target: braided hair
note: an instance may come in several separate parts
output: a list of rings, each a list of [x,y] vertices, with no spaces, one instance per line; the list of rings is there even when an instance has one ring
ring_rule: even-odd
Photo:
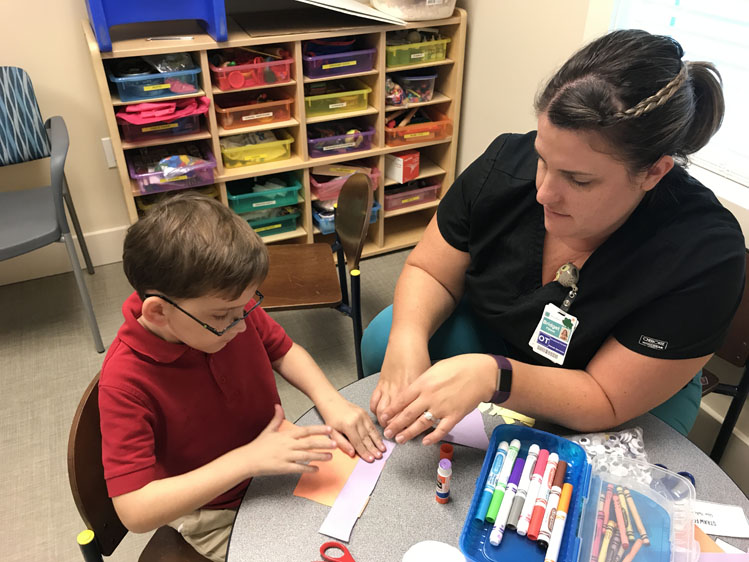
[[[607,34],[583,47],[563,65],[540,92],[535,103],[537,113],[545,113],[553,124],[562,128],[596,132],[603,138],[616,156],[628,165],[632,173],[645,170],[664,155],[673,156],[678,162],[685,163],[688,156],[703,147],[720,127],[724,112],[724,103],[720,75],[713,64],[706,62],[682,61],[683,50],[680,44],[670,37],[651,34],[641,30],[618,30]]]

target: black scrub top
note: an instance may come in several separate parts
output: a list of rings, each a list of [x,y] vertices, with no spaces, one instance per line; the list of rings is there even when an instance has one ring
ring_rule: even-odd
[[[734,216],[723,207],[711,192],[679,166],[675,167],[648,193],[626,222],[592,253],[580,270],[579,293],[568,312],[579,319],[563,367],[583,370],[607,338],[612,335],[624,346],[642,355],[667,359],[695,358],[717,351],[740,301],[744,285],[745,253],[744,237]],[[498,137],[489,148],[458,177],[439,205],[437,216],[440,233],[452,247],[470,254],[470,264],[466,273],[465,290],[473,309],[489,331],[505,341],[509,357],[532,364],[554,366],[550,360],[533,352],[528,343],[548,302],[560,306],[569,289],[554,281],[542,286],[542,258],[545,233],[543,208],[536,200],[535,174],[538,157],[534,149],[535,131],[524,135],[508,134]]]

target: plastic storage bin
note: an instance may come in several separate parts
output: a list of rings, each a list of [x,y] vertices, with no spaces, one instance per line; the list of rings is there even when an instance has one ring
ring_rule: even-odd
[[[136,207],[144,214],[146,214],[152,210],[154,206],[169,196],[169,192],[161,194],[154,194],[141,196],[135,199]],[[219,198],[219,190],[214,184],[206,187],[184,190],[191,192],[195,192],[204,196],[217,199]]]
[[[373,68],[376,51],[375,47],[370,49],[360,50],[331,54],[315,56],[303,56],[304,73],[306,77],[315,79],[369,71]]]
[[[329,81],[305,85],[305,105],[307,117],[313,117],[364,110],[368,108],[368,94],[373,90],[362,81],[355,79],[337,81]]]
[[[446,58],[447,48],[447,44],[452,40],[448,38],[430,41],[400,45],[386,46],[386,66],[390,68],[402,66],[428,63],[441,61]]]
[[[351,171],[347,171],[346,164],[341,164],[340,169],[341,177],[335,177],[310,175],[310,185],[311,191],[319,200],[326,200],[337,199],[339,193],[346,180],[350,177]],[[372,167],[369,175],[373,190],[377,189],[379,182],[380,172],[378,168]]]
[[[335,230],[335,221],[334,217],[322,217],[314,208],[312,211],[313,220],[322,234],[332,234]],[[376,222],[379,214],[380,206],[378,202],[374,200],[372,207],[370,217],[370,224]]]
[[[224,166],[228,168],[234,168],[267,162],[283,160],[291,157],[290,146],[294,140],[287,131],[280,129],[273,131],[264,131],[253,133],[255,140],[265,138],[269,140],[252,144],[247,139],[247,144],[232,146],[231,142],[241,142],[249,137],[245,134],[221,138],[221,150]],[[269,133],[274,133],[274,139]]]
[[[291,69],[292,57],[264,62],[256,62],[223,67],[214,64],[215,60],[210,63],[211,74],[213,83],[222,91],[228,91],[259,86],[285,83],[291,81]],[[247,60],[250,54],[235,48],[219,52],[218,57],[225,59]]]
[[[251,178],[247,180],[240,180],[227,183],[227,196],[230,208],[239,213],[245,213],[266,208],[272,208],[298,204],[298,193],[302,186],[300,182],[292,176],[283,175],[264,179],[275,180],[286,187],[255,192],[254,188],[257,182],[265,178]]]
[[[142,61],[135,60],[132,74],[117,76],[113,70],[116,66],[118,70],[117,74],[124,74],[128,71],[122,67],[128,64],[128,58],[111,64],[108,73],[109,80],[116,85],[120,100],[124,102],[129,102],[194,93],[198,92],[198,76],[201,68],[197,68],[161,73],[157,72],[145,73],[141,72],[144,67]]]
[[[441,183],[437,183],[415,188],[409,185],[406,185],[392,189],[386,189],[384,199],[384,207],[386,211],[398,209],[437,200],[437,193],[441,187]]]
[[[372,147],[372,142],[375,132],[375,128],[371,126],[364,130],[357,129],[359,132],[316,138],[308,138],[308,144],[309,156],[313,158],[351,153],[368,150]],[[310,137],[310,133],[308,128],[308,137]]]
[[[404,94],[404,102],[409,103],[415,103],[431,101],[433,97],[437,75],[436,73],[415,73],[411,74],[393,74],[392,79],[403,88]]]
[[[203,186],[214,183],[214,169],[216,165],[216,160],[208,148],[203,145],[186,143],[136,149],[125,154],[130,177],[136,181],[139,192],[144,194]],[[167,156],[183,154],[203,159],[205,162],[182,174],[169,178],[165,177],[162,171],[155,169],[160,160]]]
[[[468,560],[478,562],[507,560],[544,561],[545,553],[536,543],[507,529],[499,546],[495,547],[488,542],[492,525],[475,518],[486,480],[499,443],[517,438],[522,444],[517,458],[526,459],[530,445],[535,443],[542,449],[557,453],[568,465],[564,482],[572,484],[573,489],[562,541],[557,560],[561,562],[589,561],[595,539],[599,497],[602,486],[608,483],[629,489],[650,541],[650,545],[642,547],[635,558],[635,562],[693,562],[699,554],[694,539],[693,504],[695,500],[694,486],[686,479],[655,466],[635,460],[621,459],[619,466],[628,476],[617,476],[607,473],[592,471],[584,450],[579,445],[561,437],[523,426],[504,424],[494,429],[459,542],[460,548]],[[633,522],[634,534],[638,537],[638,530]]]
[[[219,125],[227,130],[271,123],[290,119],[293,99],[286,96],[279,96],[275,99],[269,99],[263,102],[253,102],[252,99],[258,100],[256,95],[249,96],[243,93],[236,93],[217,96],[214,102]]]
[[[370,0],[373,7],[383,12],[407,21],[418,21],[442,19],[452,16],[456,4],[456,0]]]
[[[183,117],[170,121],[150,123],[150,124],[135,125],[127,122],[119,121],[122,136],[122,140],[129,142],[139,142],[197,132],[200,130],[200,116],[196,114]]]
[[[297,224],[300,213],[297,211],[289,214],[273,217],[256,219],[252,217],[253,213],[247,213],[242,215],[249,224],[261,237],[293,231],[297,228]]]
[[[386,145],[391,146],[399,146],[430,141],[443,139],[452,134],[452,121],[445,115],[435,110],[425,110],[427,115],[433,120],[430,122],[422,123],[392,128],[385,126],[385,135]]]

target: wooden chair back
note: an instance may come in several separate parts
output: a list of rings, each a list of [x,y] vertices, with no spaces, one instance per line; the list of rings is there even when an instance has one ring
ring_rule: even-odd
[[[725,340],[723,344],[716,354],[720,357],[738,367],[745,367],[749,358],[749,277],[745,277],[745,284],[743,296],[738,309],[731,324]],[[747,271],[749,271],[749,251],[746,255]]]
[[[108,495],[104,475],[102,459],[100,420],[98,404],[98,390],[99,374],[97,374],[85,390],[74,416],[69,437],[67,458],[69,479],[74,501],[84,522],[94,533],[101,553],[106,556],[110,556],[128,532],[120,520]]]
[[[335,229],[344,252],[349,270],[358,269],[359,263],[370,221],[371,210],[373,203],[373,192],[370,178],[364,173],[355,173],[346,180],[339,194],[335,217]]]

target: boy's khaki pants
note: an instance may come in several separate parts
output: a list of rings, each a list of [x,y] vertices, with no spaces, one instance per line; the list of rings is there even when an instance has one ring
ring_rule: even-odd
[[[226,557],[228,543],[236,513],[233,509],[214,510],[210,509],[202,509],[193,512],[179,518],[168,525],[177,530],[190,545],[200,554],[214,562],[224,562]]]

